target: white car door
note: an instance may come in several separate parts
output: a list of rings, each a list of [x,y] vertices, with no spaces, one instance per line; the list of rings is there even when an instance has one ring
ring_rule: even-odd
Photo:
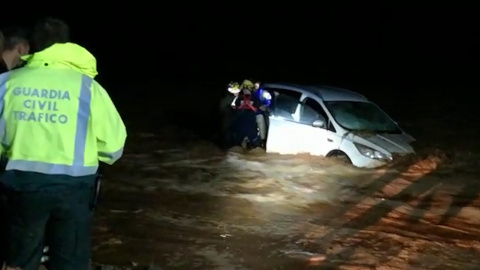
[[[275,101],[273,103],[273,110],[269,118],[269,125],[266,148],[267,152],[283,154],[298,154],[302,147],[300,144],[302,135],[298,130],[299,111],[301,93],[289,90],[281,89],[267,89],[272,95]]]
[[[299,111],[299,119],[298,132],[302,134],[303,142],[301,145],[302,149],[301,150],[312,155],[322,156],[326,156],[331,150],[339,148],[341,141],[341,137],[337,135],[334,128],[328,120],[328,116],[319,102],[310,97],[306,97],[302,101]]]

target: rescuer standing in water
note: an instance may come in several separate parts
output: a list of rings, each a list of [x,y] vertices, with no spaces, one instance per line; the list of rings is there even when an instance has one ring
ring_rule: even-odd
[[[0,183],[8,190],[7,206],[10,210],[10,236],[6,261],[7,269],[39,269],[45,239],[49,246],[49,268],[54,269],[84,270],[89,269],[92,208],[92,204],[95,200],[95,180],[100,161],[111,165],[121,157],[126,137],[126,130],[123,122],[109,96],[102,86],[93,79],[97,74],[95,57],[84,48],[76,44],[70,43],[68,26],[62,21],[55,19],[44,19],[34,27],[32,43],[35,53],[24,57],[27,62],[25,68],[20,68],[0,75],[0,119],[5,124],[0,126],[0,152],[5,171],[0,174]]]

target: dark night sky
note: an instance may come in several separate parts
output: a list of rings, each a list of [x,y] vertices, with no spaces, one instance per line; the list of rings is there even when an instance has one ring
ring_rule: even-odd
[[[128,6],[110,5],[107,10],[87,10],[71,9],[66,13],[49,11],[44,13],[60,17],[70,24],[73,37],[78,43],[85,46],[97,57],[100,71],[99,80],[108,85],[135,85],[140,79],[144,84],[211,82],[225,82],[251,75],[266,80],[325,83],[344,86],[373,85],[405,86],[415,84],[456,85],[471,85],[478,72],[478,17],[473,8],[441,7],[427,6],[421,7],[346,5],[342,7],[325,7],[314,2],[304,5],[293,6],[292,1],[281,7],[266,3],[225,5],[209,3],[199,3],[194,6],[188,3],[139,5],[133,7],[130,1]],[[4,16],[1,23],[15,23],[19,18]],[[24,24],[30,24],[40,12],[33,16],[25,16]],[[125,81],[117,81],[120,73]]]

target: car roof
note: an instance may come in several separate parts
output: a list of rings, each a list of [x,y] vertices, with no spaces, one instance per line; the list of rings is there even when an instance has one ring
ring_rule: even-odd
[[[366,97],[356,92],[349,90],[330,86],[320,85],[303,85],[288,83],[267,83],[263,84],[263,88],[275,88],[295,91],[297,92],[314,94],[320,98],[325,101],[369,101]]]

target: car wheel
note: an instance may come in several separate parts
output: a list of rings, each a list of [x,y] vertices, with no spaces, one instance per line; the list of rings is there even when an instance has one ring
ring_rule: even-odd
[[[329,155],[329,157],[333,158],[341,163],[349,165],[353,164],[352,163],[349,157],[344,153],[340,151],[333,153]]]

